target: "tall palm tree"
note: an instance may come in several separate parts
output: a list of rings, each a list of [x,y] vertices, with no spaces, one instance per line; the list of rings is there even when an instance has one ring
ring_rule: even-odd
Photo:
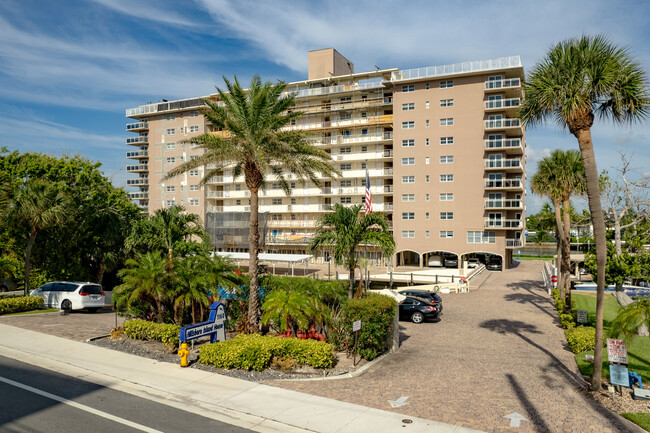
[[[586,35],[579,38],[566,40],[551,47],[544,59],[534,67],[524,87],[526,97],[520,109],[520,116],[525,125],[534,125],[552,119],[561,127],[566,129],[577,138],[585,168],[588,200],[594,231],[598,268],[597,275],[596,341],[591,389],[600,390],[602,369],[603,318],[605,267],[607,255],[604,218],[601,205],[599,179],[591,135],[591,129],[596,114],[605,119],[610,119],[618,124],[635,122],[648,116],[648,82],[643,66],[631,56],[627,49],[617,47],[602,36],[591,37]]]
[[[339,204],[335,204],[332,212],[325,213],[317,222],[316,232],[309,245],[309,250],[313,252],[321,248],[332,248],[336,264],[348,266],[349,272],[349,283],[348,298],[352,299],[354,292],[354,274],[357,263],[355,251],[364,244],[378,247],[383,254],[388,257],[392,255],[395,249],[395,242],[393,236],[389,230],[388,222],[385,216],[379,213],[361,214],[361,204],[350,207],[346,207]]]
[[[123,284],[115,288],[115,300],[117,308],[126,307],[139,300],[145,302],[150,308],[158,322],[162,323],[164,319],[164,302],[169,298],[168,283],[169,275],[166,271],[168,266],[167,258],[156,251],[151,251],[144,254],[137,254],[135,259],[127,259],[125,268],[118,272],[118,276],[122,278]]]
[[[531,180],[531,189],[536,193],[549,196],[553,202],[557,229],[558,261],[561,257],[561,266],[559,266],[558,285],[567,309],[571,309],[571,297],[569,281],[570,273],[570,238],[571,210],[570,197],[575,194],[584,194],[586,187],[583,162],[579,151],[575,150],[561,151],[556,149],[551,155],[540,160],[538,164],[538,170]]]
[[[69,198],[63,191],[60,185],[44,180],[32,179],[19,186],[9,204],[8,219],[26,227],[28,231],[28,236],[25,252],[25,296],[30,292],[31,254],[36,238],[40,231],[63,223],[68,215]]]
[[[234,179],[243,175],[250,195],[249,244],[249,276],[250,280],[249,321],[252,329],[259,329],[261,310],[258,288],[258,275],[259,231],[258,216],[259,208],[258,193],[265,184],[265,176],[270,175],[280,184],[287,195],[291,192],[285,175],[291,174],[299,179],[312,181],[316,186],[322,185],[318,175],[329,176],[335,173],[329,154],[309,143],[305,134],[301,131],[288,129],[291,122],[303,113],[289,110],[294,104],[294,95],[282,95],[287,85],[282,83],[275,85],[269,82],[263,83],[259,76],[254,76],[247,91],[241,87],[236,77],[232,83],[224,77],[227,90],[217,88],[219,102],[206,99],[207,109],[202,112],[208,121],[219,131],[202,135],[189,140],[204,151],[202,156],[186,162],[168,173],[169,178],[201,166],[207,167],[202,183],[207,182],[226,167],[231,167]]]

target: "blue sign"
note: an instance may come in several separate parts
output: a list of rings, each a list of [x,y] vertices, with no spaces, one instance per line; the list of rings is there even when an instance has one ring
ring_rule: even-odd
[[[210,342],[213,343],[226,340],[225,327],[225,322],[226,318],[225,307],[221,302],[214,302],[210,307],[210,313],[208,321],[180,328],[180,341],[181,343],[200,338],[205,336],[210,335]]]
[[[610,383],[616,385],[624,386],[625,387],[629,387],[629,375],[627,366],[621,365],[610,364],[609,369],[610,367]]]

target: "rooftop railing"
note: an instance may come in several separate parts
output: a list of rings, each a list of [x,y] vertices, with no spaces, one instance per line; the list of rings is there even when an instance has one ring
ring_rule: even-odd
[[[522,67],[520,56],[505,57],[478,61],[472,61],[446,65],[425,67],[391,72],[391,82],[407,80],[445,76],[480,72],[510,68]]]

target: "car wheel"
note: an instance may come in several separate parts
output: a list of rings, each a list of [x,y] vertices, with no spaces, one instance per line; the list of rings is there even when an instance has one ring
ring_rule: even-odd
[[[90,313],[96,313],[99,309],[98,307],[94,307],[92,308],[87,308],[87,311]]]
[[[1,287],[0,285],[0,292],[8,292],[8,287],[6,285],[2,285]]]
[[[71,301],[66,299],[61,304],[61,310],[68,311],[69,311],[73,308],[72,307]]]
[[[412,322],[418,324],[423,322],[424,321],[424,317],[422,313],[420,312],[414,312],[411,317]]]

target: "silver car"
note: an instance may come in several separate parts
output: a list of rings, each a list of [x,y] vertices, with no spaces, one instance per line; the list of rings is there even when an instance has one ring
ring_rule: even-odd
[[[43,298],[45,306],[52,308],[59,308],[62,310],[80,310],[85,309],[92,313],[104,307],[105,300],[105,296],[101,286],[99,284],[87,282],[67,282],[57,281],[48,283],[34,290],[30,294],[33,296],[39,296]]]

